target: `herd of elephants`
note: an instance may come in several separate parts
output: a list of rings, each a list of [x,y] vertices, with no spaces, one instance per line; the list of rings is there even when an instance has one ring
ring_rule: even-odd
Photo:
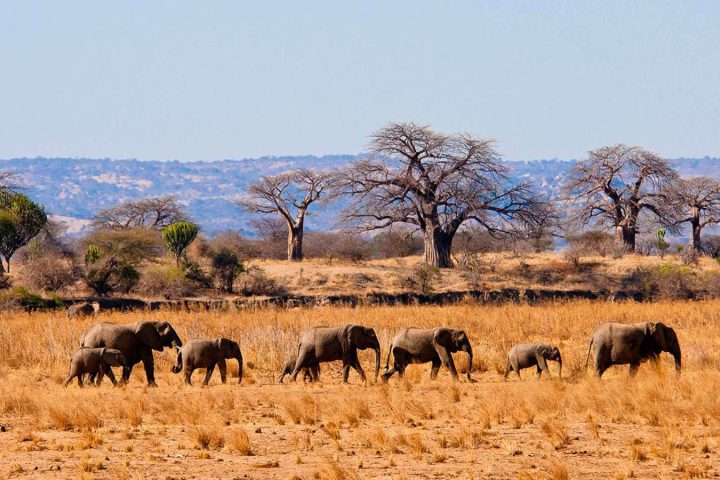
[[[241,383],[243,374],[243,358],[238,342],[224,338],[191,340],[184,344],[169,322],[139,322],[134,324],[97,323],[89,327],[82,335],[79,349],[72,355],[70,373],[64,383],[65,387],[76,377],[79,386],[83,386],[86,374],[89,382],[99,385],[106,374],[116,386],[112,367],[122,367],[122,382],[128,382],[134,365],[142,361],[149,386],[155,386],[153,350],[160,351],[166,348],[177,348],[177,362],[172,368],[173,373],[183,372],[185,383],[190,384],[193,371],[199,368],[206,369],[204,384],[208,384],[215,366],[219,367],[222,383],[226,382],[226,359],[236,359],[239,365],[238,376]],[[358,350],[372,349],[375,353],[375,381],[379,375],[381,346],[374,330],[357,324],[334,327],[321,326],[308,329],[301,333],[296,353],[285,362],[279,380],[290,374],[293,382],[301,371],[305,380],[318,381],[321,362],[343,361],[342,380],[347,383],[351,366],[365,382],[366,376],[358,358]],[[681,370],[681,350],[675,330],[661,323],[646,322],[637,324],[604,323],[593,330],[589,344],[585,366],[593,352],[595,373],[599,378],[611,365],[630,364],[630,375],[635,375],[640,363],[649,360],[656,361],[662,351],[673,355],[677,372]],[[471,381],[473,353],[470,340],[463,330],[440,327],[433,329],[404,328],[393,337],[388,350],[385,371],[381,377],[384,383],[396,372],[402,377],[408,364],[431,363],[431,380],[436,377],[442,364],[446,367],[454,379],[459,379],[451,353],[464,352],[468,354],[467,379]],[[559,349],[552,344],[516,344],[508,353],[504,378],[513,371],[520,377],[520,369],[536,367],[538,379],[543,372],[550,376],[547,360],[558,361],[560,378],[562,374],[562,358]],[[390,369],[390,355],[394,362]]]

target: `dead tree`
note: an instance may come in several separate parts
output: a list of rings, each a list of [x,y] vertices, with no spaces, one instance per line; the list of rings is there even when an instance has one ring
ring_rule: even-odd
[[[676,216],[673,226],[680,226],[686,223],[690,225],[689,248],[698,254],[702,249],[702,230],[707,226],[720,223],[720,180],[708,177],[694,177],[687,179],[682,179],[669,186],[666,193],[672,206],[674,207]]]
[[[569,174],[569,181],[564,188],[572,218],[583,226],[592,225],[614,229],[615,241],[624,247],[626,251],[634,252],[640,217],[643,212],[651,212],[663,223],[669,222],[668,200],[662,192],[662,188],[677,180],[677,174],[668,162],[655,154],[637,147],[620,144],[604,147],[591,151],[586,159],[579,161]]]
[[[247,188],[246,195],[237,202],[249,212],[260,214],[278,214],[286,221],[288,236],[287,257],[289,261],[301,261],[303,257],[302,249],[304,228],[304,224],[310,205],[319,199],[328,185],[330,174],[326,172],[318,172],[307,169],[298,169],[287,173],[275,176],[264,176]]]
[[[188,220],[188,215],[175,196],[169,196],[153,197],[130,201],[108,208],[100,210],[93,218],[91,225],[97,230],[118,230],[136,228],[146,228],[159,231],[171,224]]]
[[[435,267],[449,268],[453,266],[451,256],[453,237],[465,222],[474,222],[494,235],[515,234],[527,227],[547,220],[546,210],[528,183],[514,183],[509,178],[507,168],[500,162],[492,140],[475,138],[467,134],[443,134],[432,131],[429,127],[408,123],[393,123],[371,135],[370,156],[353,164],[338,176],[337,190],[352,197],[351,203],[344,213],[344,220],[364,230],[383,229],[397,223],[412,225],[424,233],[424,262]]]

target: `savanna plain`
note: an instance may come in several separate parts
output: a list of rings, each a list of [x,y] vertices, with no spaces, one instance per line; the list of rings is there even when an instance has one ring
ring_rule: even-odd
[[[4,478],[266,478],[270,479],[441,478],[475,479],[488,478],[708,478],[720,476],[720,300],[623,303],[579,301],[529,305],[525,304],[284,309],[184,312],[166,311],[121,313],[102,312],[96,317],[67,319],[64,313],[4,313],[0,322],[0,475]],[[276,383],[281,364],[296,346],[300,331],[308,326],[356,323],[375,328],[383,347],[381,373],[390,340],[398,328],[447,326],[466,329],[474,347],[473,383],[453,382],[444,368],[435,382],[429,379],[430,365],[410,365],[403,380],[394,376],[387,385],[373,382],[373,352],[361,352],[360,359],[370,379],[363,385],[354,371],[347,386],[340,383],[340,364],[322,364],[320,384]],[[171,374],[175,351],[155,352],[158,389],[146,387],[142,366],[138,364],[128,385],[114,389],[107,379],[100,387],[60,386],[69,369],[68,360],[86,326],[98,321],[129,323],[144,319],[169,320],[183,340],[223,336],[240,341],[245,361],[244,381],[238,385],[236,362],[229,360],[229,382],[222,386],[217,370],[208,387],[201,386],[203,371],[195,372],[193,386],[183,386],[181,375]],[[612,367],[600,381],[584,368],[589,336],[595,326],[606,321],[627,322],[662,321],[676,329],[683,349],[683,373],[676,376],[669,356],[656,365],[644,363],[635,379],[628,378],[627,366]],[[516,342],[557,343],[564,357],[564,379],[558,379],[552,363],[553,378],[536,380],[533,369],[524,370],[522,379],[502,380],[506,351]],[[461,373],[466,366],[461,352],[454,358]]]

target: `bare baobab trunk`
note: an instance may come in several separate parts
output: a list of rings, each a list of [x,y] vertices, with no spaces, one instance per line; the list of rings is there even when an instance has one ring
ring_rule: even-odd
[[[303,257],[302,249],[303,237],[303,227],[301,223],[299,226],[294,226],[288,225],[288,261],[302,261]]]
[[[439,226],[428,223],[424,233],[424,262],[429,265],[440,268],[453,268],[453,263],[451,257],[452,240],[454,235],[443,232]]]
[[[636,233],[634,229],[623,225],[616,226],[615,237],[616,243],[623,246],[626,251],[631,253],[635,252],[636,238]]]
[[[690,220],[691,230],[691,235],[689,244],[690,250],[697,253],[701,253],[702,247],[701,232],[703,227],[701,221],[700,216],[700,212],[697,208],[693,207],[691,210]]]

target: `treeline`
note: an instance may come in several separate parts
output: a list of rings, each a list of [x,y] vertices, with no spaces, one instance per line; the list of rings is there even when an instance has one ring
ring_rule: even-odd
[[[81,238],[66,238],[59,225],[48,222],[46,212],[23,193],[11,174],[0,175],[0,251],[8,271],[15,252],[22,251],[24,283],[36,290],[56,291],[78,283],[97,295],[135,292],[173,296],[189,294],[193,289],[212,288],[226,292],[273,293],[280,288],[258,269],[246,268],[246,260],[254,258],[285,258],[296,262],[308,257],[359,261],[421,254],[425,264],[436,269],[468,264],[475,253],[506,250],[541,251],[552,249],[559,237],[571,244],[566,253],[569,262],[579,262],[580,256],[603,252],[617,257],[629,252],[664,254],[674,248],[691,264],[703,252],[717,257],[720,242],[704,235],[704,229],[720,224],[720,181],[707,177],[681,178],[667,160],[643,148],[619,144],[595,149],[577,163],[564,182],[562,198],[546,198],[533,183],[512,178],[491,141],[466,134],[443,134],[413,123],[394,123],[372,134],[368,157],[335,171],[293,170],[280,175],[262,177],[240,194],[238,215],[252,215],[255,236],[249,239],[233,231],[209,239],[202,236],[202,219],[190,219],[177,196],[155,197],[125,203],[96,212],[89,232]],[[304,232],[308,215],[323,215],[323,205],[343,199],[346,206],[336,232]],[[678,234],[689,231],[687,247],[670,247],[666,235]],[[174,259],[170,266],[162,258]]]

